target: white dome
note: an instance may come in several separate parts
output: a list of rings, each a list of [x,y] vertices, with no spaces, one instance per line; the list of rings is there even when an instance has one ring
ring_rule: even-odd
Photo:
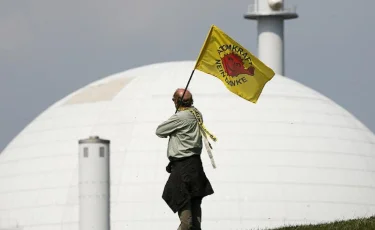
[[[267,84],[257,104],[251,103],[229,92],[219,80],[209,75],[196,71],[189,87],[194,97],[196,106],[203,114],[207,128],[218,137],[218,142],[214,144],[214,155],[218,168],[214,170],[204,149],[202,156],[206,172],[216,193],[203,200],[203,229],[243,229],[278,226],[286,224],[317,222],[371,215],[375,213],[375,136],[349,113],[324,96],[288,78],[277,76]],[[25,230],[78,230],[78,140],[92,135],[111,140],[111,230],[177,229],[178,219],[160,197],[169,174],[165,171],[167,139],[160,139],[155,134],[156,126],[174,113],[172,94],[176,88],[185,86],[195,63],[190,61],[155,64],[126,71],[93,83],[64,98],[46,110],[24,129],[7,147],[0,156],[0,229],[18,224]]]

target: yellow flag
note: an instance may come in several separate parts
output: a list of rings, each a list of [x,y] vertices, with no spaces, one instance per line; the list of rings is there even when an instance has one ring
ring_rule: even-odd
[[[266,83],[273,78],[275,74],[274,71],[263,63],[256,57],[234,40],[214,25],[212,25],[201,51],[194,69],[196,69],[216,77],[221,80],[230,91],[247,100],[256,103]]]

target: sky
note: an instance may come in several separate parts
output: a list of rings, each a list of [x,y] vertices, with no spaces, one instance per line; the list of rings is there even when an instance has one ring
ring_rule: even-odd
[[[242,18],[252,0],[206,0],[202,1],[196,0],[112,0],[108,1],[96,0],[0,0],[0,152],[28,124],[56,101],[92,82],[110,75],[136,67],[159,62],[196,59],[211,24],[215,24],[254,54],[257,55],[257,22]],[[375,32],[373,23],[375,19],[375,0],[285,0],[287,6],[297,6],[298,19],[285,21],[285,75],[311,88],[328,97],[351,113],[375,133],[375,97],[373,69]]]

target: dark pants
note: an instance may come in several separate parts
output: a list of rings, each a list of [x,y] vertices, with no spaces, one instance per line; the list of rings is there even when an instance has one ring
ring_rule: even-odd
[[[171,162],[168,168],[170,168],[170,175],[166,184],[163,191],[162,197],[174,213],[178,212],[189,201],[193,198],[198,197],[204,197],[210,195],[214,193],[213,189],[209,181],[204,172],[202,162],[199,155],[189,157],[175,161]]]
[[[185,205],[178,211],[178,214],[181,222],[179,226],[178,230],[201,230],[201,217],[202,213],[201,208],[202,198],[200,197],[197,197],[193,198]]]

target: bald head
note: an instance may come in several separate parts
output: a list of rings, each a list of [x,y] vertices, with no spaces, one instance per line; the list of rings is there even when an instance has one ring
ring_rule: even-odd
[[[177,109],[178,101],[179,103],[183,95],[183,98],[181,104],[182,107],[188,107],[192,106],[193,102],[193,98],[191,92],[188,90],[187,89],[184,95],[184,88],[178,88],[175,92],[173,96],[173,99],[175,103]]]

